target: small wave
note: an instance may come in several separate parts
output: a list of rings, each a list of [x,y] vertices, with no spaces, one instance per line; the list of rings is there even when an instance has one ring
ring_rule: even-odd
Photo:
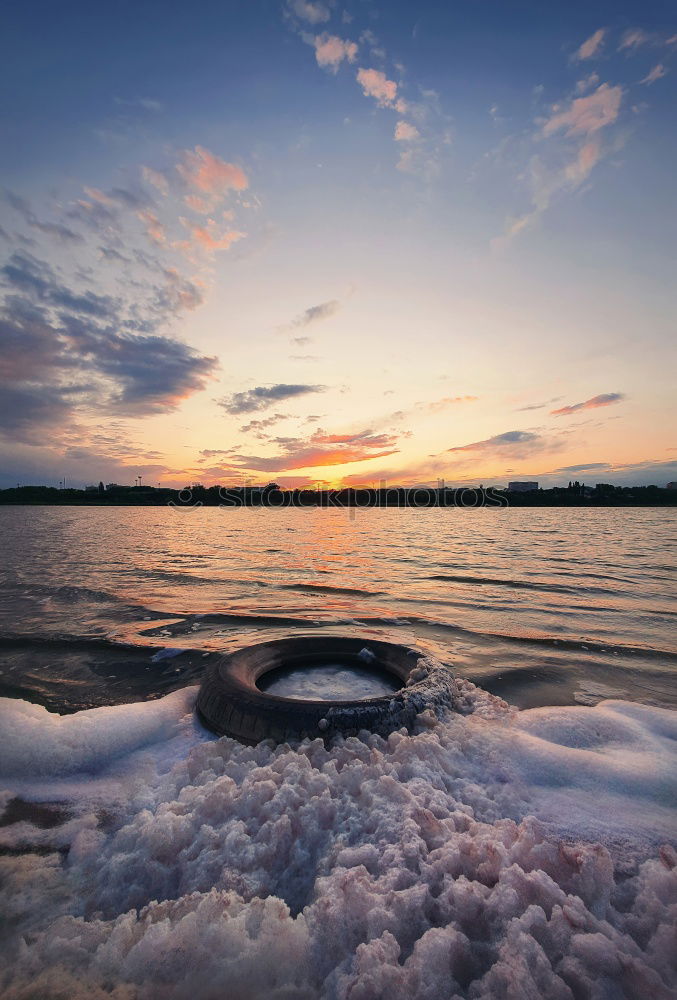
[[[193,625],[218,625],[227,626],[241,625],[266,628],[285,627],[298,628],[299,626],[311,628],[327,624],[327,622],[303,617],[282,616],[266,614],[227,612],[218,612],[193,615],[184,618],[179,622],[168,623],[139,631],[141,635],[153,636],[162,635],[178,635],[193,630]],[[330,624],[343,624],[345,620],[338,620]]]
[[[471,637],[477,639],[544,647],[553,649],[631,657],[640,657],[677,663],[677,652],[646,646],[630,646],[606,641],[602,642],[585,639],[578,640],[542,634],[521,634],[468,629],[457,624],[412,616],[406,621],[413,626],[433,629]]]
[[[279,585],[277,589],[305,592],[314,592],[326,594],[340,594],[348,596],[375,596],[382,595],[384,591],[369,590],[357,588],[347,588],[336,586],[313,584],[293,583],[295,584],[285,584]]]
[[[66,585],[54,586],[30,583],[19,586],[23,593],[30,596],[41,596],[51,598],[64,603],[75,603],[87,601],[94,603],[122,603],[122,599],[115,594],[105,591],[73,585]]]
[[[229,587],[236,585],[247,585],[259,587],[264,587],[269,585],[267,581],[254,578],[240,578],[215,576],[209,576],[180,571],[139,569],[134,572],[148,579],[154,579],[171,583],[203,586],[208,585],[216,586],[221,585]]]
[[[424,578],[428,580],[453,582],[483,586],[496,586],[524,590],[573,594],[592,593],[613,595],[617,599],[620,592],[611,588],[574,586],[561,584],[511,580],[498,578],[468,576],[462,575],[436,574]]]

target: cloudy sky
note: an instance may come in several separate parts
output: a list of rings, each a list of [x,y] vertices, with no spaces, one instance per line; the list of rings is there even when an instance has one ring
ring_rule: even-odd
[[[677,12],[664,0],[545,4],[540,0],[460,0],[456,3],[341,0],[120,0],[114,4],[30,2],[9,6],[0,43],[3,142],[0,235],[0,484],[117,481],[171,485],[256,482],[304,483],[502,483],[517,478],[663,484],[677,478],[677,435],[673,434],[677,135]]]

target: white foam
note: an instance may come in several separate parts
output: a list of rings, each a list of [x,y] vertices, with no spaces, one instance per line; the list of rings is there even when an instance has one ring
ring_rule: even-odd
[[[350,701],[378,697],[390,694],[398,688],[388,674],[377,674],[372,670],[346,666],[342,664],[328,663],[314,666],[285,671],[266,684],[265,689],[269,694],[287,698],[334,701],[341,700]]]
[[[0,776],[44,777],[103,770],[112,760],[145,746],[167,740],[176,734],[181,720],[191,709],[198,689],[193,687],[180,690],[156,701],[90,709],[63,716],[50,712],[43,707],[18,699],[0,698]]]
[[[86,769],[111,749],[118,758],[93,779],[74,774],[50,780],[53,797],[64,799],[77,787],[76,815],[52,830],[40,830],[25,821],[2,830],[7,846],[71,846],[67,860],[39,855],[0,858],[4,885],[0,905],[11,917],[3,946],[11,961],[0,979],[3,1000],[31,997],[197,1000],[220,997],[330,1000],[476,998],[666,998],[677,980],[673,942],[677,909],[677,851],[659,842],[677,829],[677,715],[667,711],[620,702],[604,702],[595,708],[555,708],[518,712],[461,681],[459,703],[467,712],[436,721],[428,712],[416,734],[341,740],[328,749],[318,740],[297,747],[244,747],[227,738],[207,741],[186,715],[194,690],[146,704],[82,713],[98,722],[58,720],[21,708],[11,712],[15,732],[25,717],[33,729],[11,758],[12,788],[31,793],[35,765],[66,775],[70,747]],[[111,776],[127,796],[116,795],[104,824],[82,792],[91,789],[99,807]],[[626,878],[615,880],[613,859],[627,865]],[[175,763],[167,770],[164,750]]]

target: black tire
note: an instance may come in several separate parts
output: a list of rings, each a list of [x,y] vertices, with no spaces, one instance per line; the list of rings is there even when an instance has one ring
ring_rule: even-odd
[[[405,646],[367,639],[316,635],[294,637],[254,645],[222,657],[207,667],[197,699],[197,713],[206,727],[219,735],[227,735],[251,746],[267,738],[277,743],[320,737],[327,739],[337,734],[354,735],[363,729],[385,735],[403,726],[410,728],[416,716],[433,701],[451,705],[453,679],[451,673],[420,652]],[[329,659],[362,666],[370,665],[375,669],[395,676],[403,685],[401,689],[382,697],[351,701],[326,701],[291,699],[269,694],[256,686],[260,677],[273,670],[306,667]],[[444,673],[431,684],[431,666]]]

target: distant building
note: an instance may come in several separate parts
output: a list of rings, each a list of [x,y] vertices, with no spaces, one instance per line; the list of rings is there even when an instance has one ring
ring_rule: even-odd
[[[538,482],[530,481],[514,481],[508,483],[508,491],[513,492],[528,492],[538,490]]]
[[[671,482],[667,483],[666,488],[670,490],[677,490],[677,482]]]
[[[91,485],[86,485],[85,487],[85,491],[88,492],[98,492],[98,486],[93,484]]]

